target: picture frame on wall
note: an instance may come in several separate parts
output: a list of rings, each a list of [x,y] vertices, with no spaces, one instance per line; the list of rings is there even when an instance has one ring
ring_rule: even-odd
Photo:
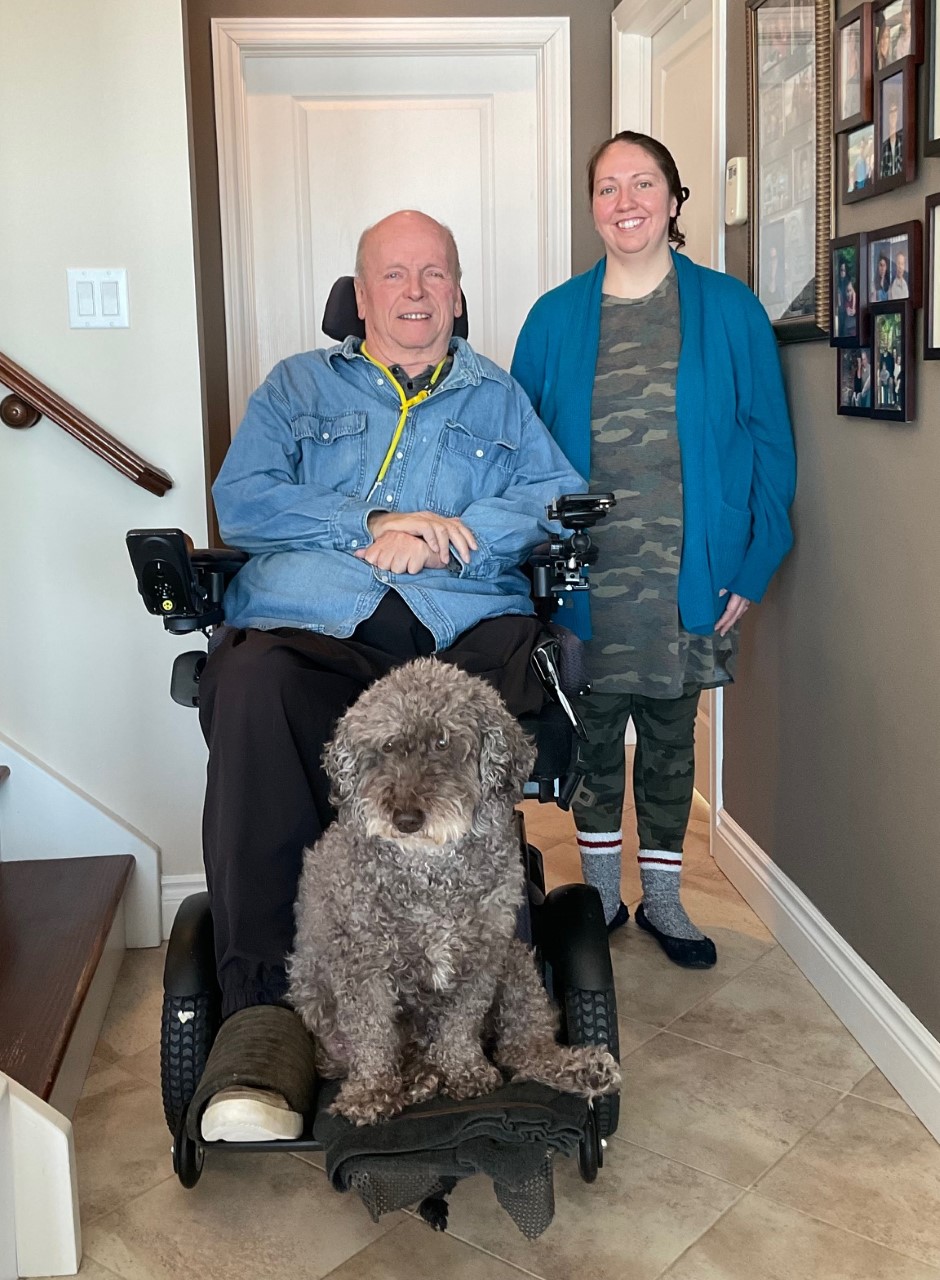
[[[940,23],[938,19],[938,0],[928,0],[927,46],[927,93],[926,134],[924,142],[924,152],[928,155],[940,155],[940,93],[938,93],[938,78],[940,74]]]
[[[871,122],[843,135],[839,138],[841,160],[840,169],[840,190],[842,202],[848,204],[872,197],[876,194],[875,179],[876,170],[875,157],[875,126]]]
[[[917,126],[915,66],[909,60],[895,68],[875,73],[874,92],[875,140],[875,170],[874,193],[880,194],[911,182],[915,179],[917,167]]]
[[[923,62],[925,49],[924,24],[924,0],[875,0],[873,7],[873,48],[874,70],[878,72],[894,66],[909,57],[918,65]]]
[[[922,225],[917,219],[866,232],[866,250],[867,272],[865,286],[866,304],[908,301],[914,309],[922,305]]]
[[[834,86],[833,93],[833,132],[837,134],[855,129],[873,121],[872,88],[872,4],[863,3],[836,22],[834,32],[833,59]]]
[[[924,283],[924,328],[923,359],[928,360],[940,359],[940,273],[937,262],[937,255],[940,244],[940,193],[926,196],[924,224],[926,237]]]
[[[831,301],[830,346],[859,348],[867,342],[867,305],[866,288],[868,276],[864,234],[853,234],[833,239],[830,243],[829,269]]]
[[[872,367],[873,371],[871,416],[876,419],[908,423],[914,418],[915,388],[915,371],[912,305],[907,301],[870,303],[872,342]]]
[[[779,342],[826,338],[830,331],[831,299],[829,272],[829,242],[833,228],[831,154],[832,103],[831,98],[832,29],[830,0],[748,0],[747,63],[749,155],[749,281],[773,323]]]
[[[873,372],[870,347],[842,347],[837,354],[837,390],[836,413],[843,416],[872,417]]]

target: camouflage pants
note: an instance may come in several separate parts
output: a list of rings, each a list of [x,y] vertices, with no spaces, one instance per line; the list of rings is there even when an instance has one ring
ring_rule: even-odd
[[[694,782],[694,738],[695,720],[701,690],[697,688],[675,699],[660,699],[631,694],[592,693],[580,698],[577,707],[589,739],[579,744],[579,755],[587,776],[572,807],[578,830],[586,833],[615,832],[621,827],[625,787],[624,733],[631,717],[637,734],[633,778],[640,848],[681,852],[690,812]]]

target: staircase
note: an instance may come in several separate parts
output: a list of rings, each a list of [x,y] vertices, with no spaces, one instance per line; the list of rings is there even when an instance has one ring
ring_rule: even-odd
[[[137,862],[129,853],[100,856],[0,859],[0,1280],[13,1280],[17,1277],[76,1274],[81,1258],[74,1148],[70,1118],[78,1101],[125,951],[125,895]],[[0,790],[11,787],[10,768],[0,764]]]

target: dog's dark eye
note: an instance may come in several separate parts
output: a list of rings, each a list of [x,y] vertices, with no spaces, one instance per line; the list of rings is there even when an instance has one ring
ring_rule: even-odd
[[[382,751],[387,754],[393,753],[394,749],[394,742],[391,740],[387,740],[382,746]]]
[[[436,751],[446,751],[449,745],[449,739],[447,733],[443,733],[433,742],[433,749]]]

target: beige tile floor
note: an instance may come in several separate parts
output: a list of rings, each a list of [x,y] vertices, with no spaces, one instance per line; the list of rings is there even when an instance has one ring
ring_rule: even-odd
[[[173,1177],[159,1094],[158,1043],[162,950],[128,953],[75,1120],[85,1255],[81,1275],[93,1280],[143,1280],[181,1276],[219,1280],[330,1276],[334,1280],[511,1280],[524,1275],[564,1280],[940,1280],[940,1149],[713,864],[707,852],[707,809],[696,802],[687,847],[684,896],[693,917],[716,939],[720,963],[710,972],[677,970],[632,922],[612,939],[619,1005],[624,1082],[622,1119],[596,1184],[586,1186],[569,1160],[556,1169],[556,1220],[538,1242],[525,1241],[480,1179],[461,1185],[452,1198],[451,1230],[442,1237],[405,1212],[372,1224],[357,1198],[332,1193],[315,1161],[291,1155],[208,1157],[202,1181],[188,1192]],[[551,884],[580,877],[571,819],[555,810],[526,804],[529,839],[543,849]],[[622,894],[632,906],[640,897],[630,810]]]

